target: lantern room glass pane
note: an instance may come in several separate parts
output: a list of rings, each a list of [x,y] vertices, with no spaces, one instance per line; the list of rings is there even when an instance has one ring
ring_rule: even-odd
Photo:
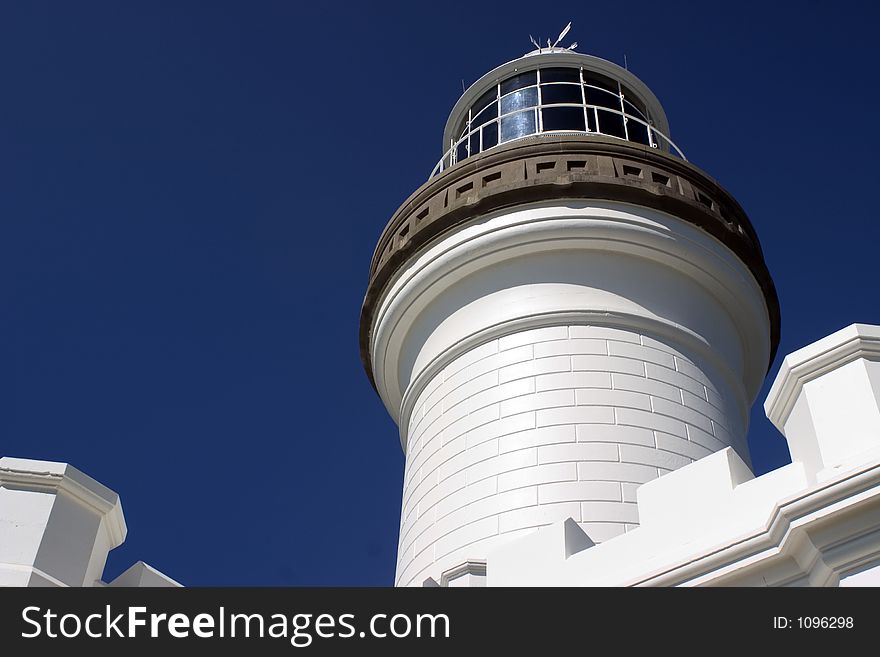
[[[507,113],[537,105],[537,87],[530,87],[512,93],[502,97],[500,102],[502,115]]]
[[[644,111],[634,104],[629,100],[625,96],[624,101],[624,111],[629,115],[637,117],[647,122],[647,117]]]
[[[541,85],[541,105],[562,104],[582,104],[583,102],[580,85],[562,84]]]
[[[584,90],[587,104],[610,108],[620,110],[620,100],[619,96],[616,92],[612,92],[602,89],[586,86]]]
[[[501,142],[505,142],[520,137],[536,133],[536,118],[534,110],[528,110],[501,119]]]
[[[552,82],[568,82],[580,84],[580,69],[574,68],[552,67],[554,68],[542,68],[540,71],[542,84]]]
[[[512,77],[501,82],[501,96],[513,91],[537,84],[537,71],[528,71]]]
[[[603,134],[622,138],[626,138],[623,125],[623,117],[619,114],[614,113],[606,110],[598,110],[599,122],[599,127],[598,131]]]
[[[482,110],[491,104],[494,103],[497,98],[497,86],[494,86],[482,95],[472,106],[472,110],[474,115],[478,114]]]
[[[627,131],[629,140],[647,145],[649,145],[647,127],[633,119],[629,119],[626,123]]]
[[[485,125],[482,129],[482,137],[483,151],[498,144],[498,121]]]
[[[577,107],[554,107],[542,109],[542,117],[543,131],[585,131],[585,120],[583,108]]]
[[[477,114],[475,114],[472,124],[474,127],[482,125],[498,117],[498,103],[494,101],[492,103],[483,109]]]
[[[476,131],[469,136],[470,148],[470,154],[474,155],[480,152],[480,132]]]

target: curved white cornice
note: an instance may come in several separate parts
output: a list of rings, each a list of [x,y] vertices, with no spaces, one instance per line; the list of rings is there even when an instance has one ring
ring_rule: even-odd
[[[764,409],[771,422],[781,430],[790,414],[801,391],[806,383],[859,358],[870,360],[880,360],[880,327],[862,324],[853,324],[786,356],[764,403]]]
[[[377,389],[393,418],[399,422],[407,387],[418,387],[426,371],[436,371],[462,352],[503,333],[558,321],[566,315],[592,323],[640,327],[671,336],[722,362],[750,402],[762,383],[769,351],[769,323],[762,293],[746,267],[731,252],[708,234],[670,215],[625,203],[586,201],[581,199],[529,205],[480,217],[424,250],[388,284],[376,310],[370,348]],[[595,280],[622,266],[622,278],[631,274],[640,284],[622,292]],[[652,304],[652,295],[664,297],[663,304]],[[603,259],[609,267],[593,267]],[[656,288],[664,283],[676,289]]]

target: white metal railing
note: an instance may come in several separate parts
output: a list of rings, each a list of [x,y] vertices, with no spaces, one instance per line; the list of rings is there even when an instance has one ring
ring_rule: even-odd
[[[644,126],[648,137],[648,145],[653,148],[665,148],[682,159],[688,161],[682,151],[667,136],[643,119],[623,111],[600,105],[569,103],[560,103],[547,105],[538,105],[527,108],[520,108],[497,117],[464,133],[459,139],[452,144],[431,172],[429,179],[472,155],[490,150],[504,144],[540,134],[577,134],[600,135],[638,143],[644,143],[629,138],[628,123],[634,121]],[[541,117],[541,109],[564,108],[581,108],[585,111],[584,122],[585,130],[572,129],[558,130],[542,130]],[[501,121],[516,114],[523,114],[528,112],[535,113],[535,131],[527,134],[521,134],[506,140],[502,140]],[[598,112],[612,113],[623,117],[624,137],[602,131],[602,124]],[[483,130],[494,125],[498,141],[490,146],[483,148]],[[474,153],[470,153],[470,138],[475,135],[479,135],[479,147]],[[466,155],[459,159],[458,150],[464,144]],[[592,112],[593,123],[597,130],[590,130],[589,112]]]

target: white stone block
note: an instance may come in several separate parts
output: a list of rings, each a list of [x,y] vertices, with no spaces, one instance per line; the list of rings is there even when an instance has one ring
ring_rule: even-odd
[[[620,445],[620,461],[627,463],[636,463],[661,467],[668,470],[673,470],[692,463],[694,459],[671,452],[649,447],[630,445]]]
[[[621,356],[650,363],[654,363],[665,367],[674,368],[674,359],[672,355],[664,351],[650,347],[625,342],[609,341],[608,346],[610,356]]]
[[[497,404],[502,401],[533,393],[535,392],[535,383],[533,378],[525,378],[507,382],[475,395],[468,400],[467,406],[470,412],[474,412],[486,406]]]
[[[808,475],[822,480],[860,454],[880,447],[880,326],[854,324],[791,354],[785,358],[764,405],[768,417],[786,437],[793,460],[803,463]]]
[[[627,483],[620,483],[622,501],[626,502],[637,503],[637,490],[641,484]]]
[[[603,388],[610,389],[612,385],[611,380],[612,375],[605,372],[565,372],[561,373],[540,375],[536,377],[535,382],[537,391],[564,389],[591,388]]]
[[[491,516],[497,516],[502,513],[522,508],[535,506],[537,502],[537,491],[535,487],[525,487],[512,490],[501,491],[490,497],[484,497],[451,512],[437,521],[438,535],[444,535],[458,527],[464,526]]]
[[[467,435],[465,434],[444,443],[442,448],[433,453],[429,458],[424,461],[421,470],[422,476],[428,475],[436,472],[439,466],[467,449]]]
[[[451,362],[444,370],[444,380],[449,379],[449,377],[464,369],[470,365],[499,351],[499,345],[497,340],[493,340],[484,344],[471,349]]]
[[[647,335],[642,334],[640,343],[644,346],[656,349],[672,355],[679,358],[689,359],[680,348],[671,344],[666,341],[662,341]]]
[[[664,382],[692,393],[698,396],[705,396],[705,389],[703,384],[682,373],[672,369],[651,363],[647,363],[645,367],[647,378]]]
[[[713,432],[712,422],[712,418],[706,416],[694,409],[683,405],[679,403],[671,402],[665,399],[656,398],[652,400],[653,410],[655,414],[659,414],[679,420],[703,430],[710,434]]]
[[[499,339],[499,347],[501,351],[527,344],[532,344],[554,340],[564,340],[568,339],[568,326],[554,326],[522,331]]]
[[[714,452],[721,450],[730,445],[724,443],[711,434],[703,430],[692,425],[687,425],[686,438],[690,441]]]
[[[702,516],[711,517],[720,505],[726,503],[737,486],[754,478],[748,467],[732,448],[725,449],[640,486],[637,493],[639,513],[642,527],[671,525]]]
[[[403,506],[403,514],[406,519],[417,517],[417,505],[439,482],[439,478],[436,471],[421,478],[419,482],[404,499]]]
[[[431,433],[436,433],[445,431],[446,429],[464,418],[469,414],[469,410],[464,402],[450,408],[444,406],[442,415],[423,435],[423,437]],[[461,434],[456,433],[452,433],[449,438],[454,437]]]
[[[413,472],[417,472],[443,445],[442,434],[426,434],[418,443],[415,448],[408,456],[409,466]]]
[[[539,527],[571,518],[580,522],[581,512],[579,502],[564,502],[560,503],[542,505],[515,510],[502,514],[499,518],[499,531],[504,532],[511,531],[528,527]]]
[[[501,418],[476,428],[466,434],[468,448],[494,438],[500,438],[504,443],[499,445],[501,451],[511,451],[506,441],[513,439],[520,434],[535,427],[535,412],[527,412]]]
[[[513,433],[499,437],[499,449],[500,453],[544,445],[577,442],[576,427],[572,425],[557,425]]]
[[[419,441],[424,433],[438,421],[442,417],[443,413],[442,404],[436,404],[429,410],[410,427],[409,434],[408,443],[415,443]]]
[[[465,416],[448,425],[443,431],[443,437],[444,443],[452,439],[475,429],[483,425],[493,421],[499,419],[499,407],[496,403],[495,404],[471,411]]]
[[[564,356],[542,357],[527,361],[510,365],[499,370],[499,380],[502,384],[508,381],[550,373],[567,372],[571,370],[571,361],[570,356]],[[550,344],[566,344],[562,342],[558,343],[547,343]]]
[[[434,546],[429,544],[416,553],[406,561],[398,561],[398,569],[396,583],[397,586],[412,586],[414,583],[420,585],[424,578],[417,578],[418,574],[422,572],[434,562]]]
[[[439,558],[455,550],[498,533],[499,521],[499,516],[491,516],[454,530],[438,539],[434,546],[435,557]]]
[[[466,470],[475,464],[493,459],[497,454],[497,439],[493,439],[482,443],[469,449],[464,450],[439,466],[437,471],[439,480],[442,481],[456,473]],[[474,479],[468,478],[468,482],[474,481]]]
[[[470,366],[467,366],[452,374],[445,373],[446,378],[444,380],[441,389],[445,395],[462,385],[472,378],[470,372]]]
[[[439,482],[427,491],[419,501],[420,508],[428,509],[436,507],[435,512],[438,516],[445,515],[456,504],[459,499],[465,498],[471,501],[479,498],[479,492],[476,488],[466,493],[466,477],[463,470]],[[495,483],[493,479],[487,479],[484,488],[491,488],[491,492],[485,494],[491,494],[495,492]]]
[[[577,355],[572,357],[572,367],[573,371],[585,371],[614,372],[645,376],[646,364],[642,361],[628,358],[613,356],[589,355]]]
[[[596,406],[588,406],[574,407],[567,407],[538,410],[536,417],[537,427],[565,424],[588,424],[599,423],[614,424],[614,409]]]
[[[545,572],[574,555],[593,547],[594,542],[573,519],[568,518],[542,527],[514,540],[509,540],[491,550],[487,559],[487,583],[492,586],[503,586],[508,584],[507,578],[515,572],[518,585],[539,585]]]
[[[628,482],[641,484],[655,479],[658,475],[656,467],[638,464],[611,462],[578,462],[578,480],[589,481],[603,481]]]
[[[682,402],[682,392],[680,388],[661,381],[651,379],[641,376],[615,373],[611,375],[613,389],[630,391],[661,398],[680,403]]]
[[[699,397],[688,391],[682,391],[682,400],[686,406],[695,410],[702,415],[712,420],[713,422],[718,423],[724,416],[722,412],[718,407],[711,404],[703,397]]]
[[[473,378],[494,370],[498,370],[517,363],[532,360],[534,356],[534,349],[532,344],[527,344],[520,347],[509,349],[480,360],[469,366],[467,372],[469,377]]]
[[[581,442],[538,446],[538,463],[550,463],[586,461],[620,461],[619,451],[623,446],[610,443],[587,443]]]
[[[444,414],[457,405],[465,401],[482,391],[496,386],[499,382],[499,375],[498,371],[491,371],[470,379],[451,391],[442,400]]]
[[[632,503],[605,501],[586,501],[581,503],[581,514],[582,522],[613,522],[638,524],[639,520],[639,515],[637,505]]]
[[[707,386],[705,388],[707,399],[712,406],[719,409],[723,409],[727,408],[730,404],[725,402],[722,396],[712,388]]]
[[[522,468],[498,475],[498,486],[501,491],[555,482],[577,481],[577,470],[576,463],[561,463],[545,464]]]
[[[573,390],[552,390],[519,397],[500,402],[500,412],[502,417],[518,413],[559,407],[574,406],[575,402],[575,395]]]
[[[498,493],[497,479],[492,476],[466,486],[463,471],[460,475],[461,487],[442,496],[436,505],[436,515],[438,519],[469,504]]]
[[[625,533],[627,524],[615,522],[581,522],[580,526],[584,533],[592,539],[597,544],[606,542],[615,538]]]
[[[530,466],[537,465],[537,452],[536,448],[531,448],[503,454],[475,463],[466,470],[468,484],[481,480],[485,477],[498,475],[502,473]]]
[[[411,519],[405,524],[399,540],[399,553],[406,556],[408,561],[415,558],[425,550],[430,544],[431,540],[436,539],[435,533],[436,521],[427,517],[419,519]],[[430,540],[426,540],[426,535]]]
[[[676,436],[656,431],[655,436],[656,444],[659,449],[674,453],[693,460],[697,460],[705,457],[711,454],[715,451],[704,446]]]
[[[639,427],[646,429],[661,431],[682,437],[687,437],[687,432],[684,422],[672,417],[658,413],[641,410],[624,408],[615,409],[615,416],[618,424],[630,426]]]
[[[675,357],[675,369],[705,387],[712,387],[713,385],[711,380],[706,376],[705,372],[689,360],[681,357]]]
[[[654,446],[654,431],[650,429],[629,426],[608,424],[579,424],[576,429],[578,442],[598,442],[621,443]]]
[[[620,483],[605,481],[562,481],[555,483],[546,483],[538,486],[538,504],[545,504],[572,500],[591,501],[622,501]],[[573,467],[575,479],[577,476],[576,467]],[[635,498],[626,501],[635,502]]]
[[[576,390],[576,405],[587,405],[608,406],[622,408],[631,408],[652,411],[650,396],[644,394],[622,390],[612,390],[591,388]]]

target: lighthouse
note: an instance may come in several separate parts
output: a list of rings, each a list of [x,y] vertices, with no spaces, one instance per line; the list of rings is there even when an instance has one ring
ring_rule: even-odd
[[[755,230],[738,202],[709,175],[689,162],[674,142],[663,107],[648,87],[628,70],[604,59],[553,46],[540,48],[487,73],[466,90],[451,111],[443,133],[442,154],[430,176],[391,216],[374,249],[360,323],[360,350],[368,377],[397,426],[406,458],[395,585],[480,585],[486,582],[487,555],[547,527],[560,526],[573,543],[597,546],[639,529],[638,488],[721,451],[746,467],[750,462],[746,438],[749,412],[774,356],[780,333],[779,303]]]

